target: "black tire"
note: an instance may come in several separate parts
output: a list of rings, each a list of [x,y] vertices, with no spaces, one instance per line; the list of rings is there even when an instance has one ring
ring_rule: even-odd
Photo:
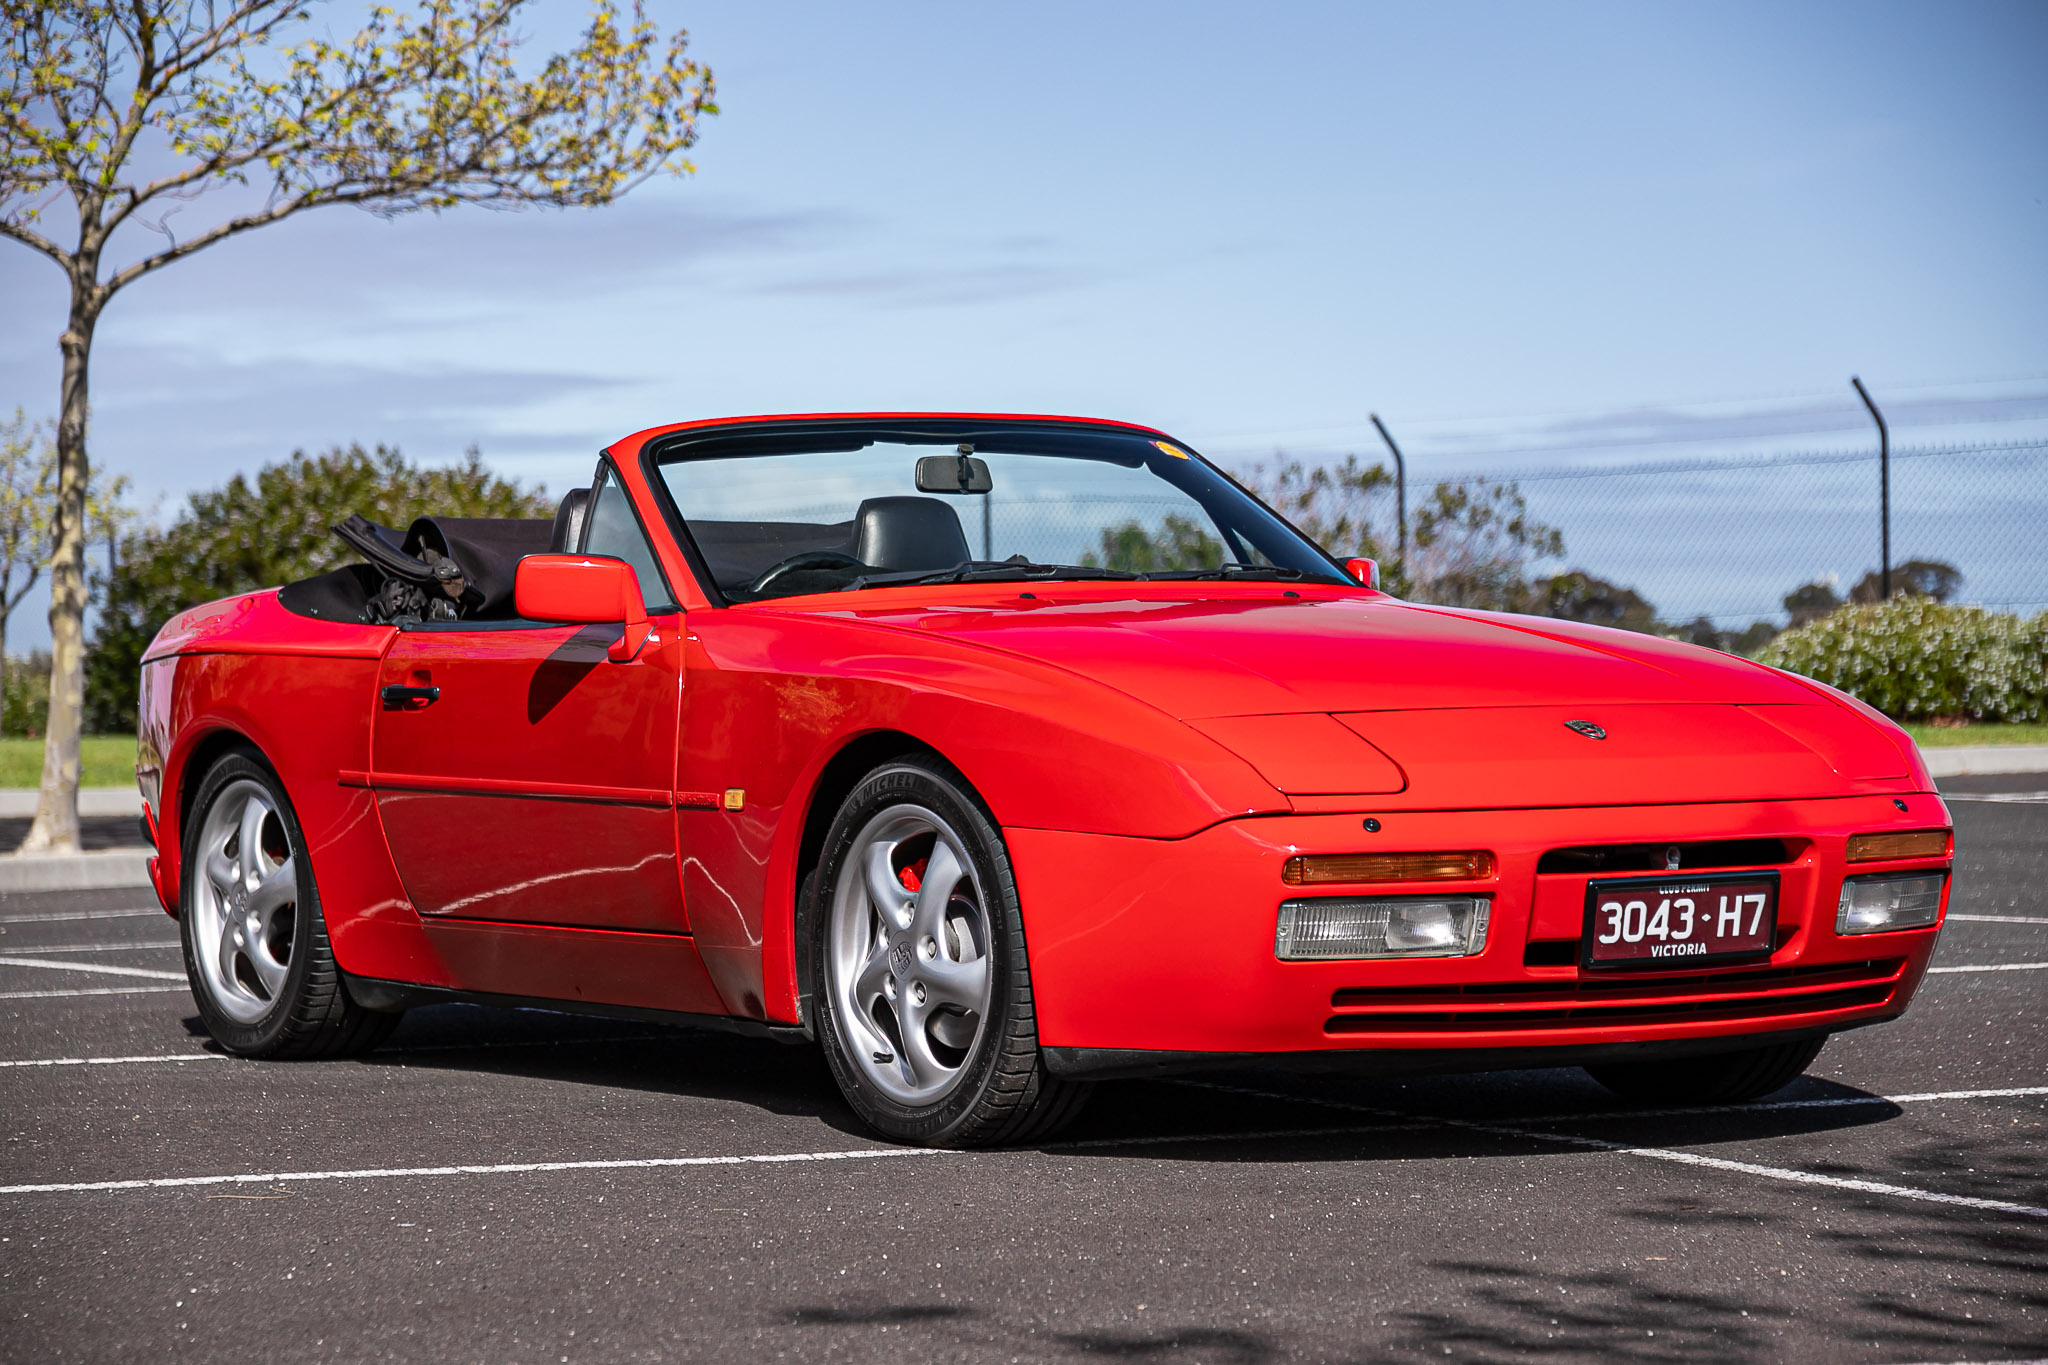
[[[204,776],[185,822],[179,907],[183,955],[195,1002],[208,1032],[228,1051],[247,1058],[282,1059],[334,1058],[359,1054],[381,1043],[397,1025],[400,1014],[365,1010],[349,997],[335,963],[302,830],[279,778],[252,754],[234,753],[222,759]],[[295,894],[289,907],[276,909],[274,941],[286,947],[282,982],[273,990],[258,981],[246,958],[235,963],[242,992],[215,983],[201,964],[201,953],[222,954],[216,906],[227,902],[201,882],[212,848],[202,848],[210,818],[226,797],[244,805],[253,785],[267,800],[276,817],[276,828],[265,822],[263,840],[282,838],[281,847],[293,861]]]
[[[1772,1094],[1798,1078],[1816,1058],[1827,1039],[1823,1036],[1737,1051],[1663,1061],[1619,1063],[1584,1068],[1599,1083],[1630,1103],[1656,1105],[1708,1105],[1741,1103]]]
[[[805,885],[813,1028],[841,1092],[861,1120],[889,1139],[926,1146],[971,1147],[1044,1140],[1070,1123],[1081,1111],[1090,1087],[1050,1076],[1040,1056],[1026,944],[1014,875],[1000,830],[962,775],[934,756],[893,761],[870,772],[845,799],[828,829],[818,869]],[[987,1008],[974,1041],[965,1049],[951,1090],[930,1104],[906,1103],[886,1092],[853,1056],[848,1021],[841,1018],[828,959],[836,891],[844,877],[863,875],[849,860],[862,831],[879,815],[909,805],[940,815],[970,860],[986,917],[990,985]]]

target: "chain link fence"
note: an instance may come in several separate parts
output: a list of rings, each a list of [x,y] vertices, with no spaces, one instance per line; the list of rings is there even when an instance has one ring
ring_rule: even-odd
[[[1811,584],[1807,602],[1846,598],[1881,565],[1880,458],[1875,450],[1628,463],[1462,466],[1454,473],[1417,477],[1412,456],[1408,494],[1411,590],[1418,599],[1433,600],[1428,556],[1442,548],[1416,543],[1446,490],[1467,495],[1512,489],[1520,495],[1526,545],[1546,526],[1562,534],[1562,555],[1526,553],[1518,571],[1533,581],[1572,570],[1634,593],[1664,628],[1701,625],[1732,635],[1761,622],[1772,628],[1788,622],[1787,597]],[[1891,561],[1897,590],[1900,567],[1915,561],[1949,566],[1957,572],[1950,599],[2027,615],[2048,608],[2048,439],[2012,443],[1900,447],[1891,452]],[[1392,559],[1397,534],[1393,479],[1372,477],[1373,460],[1353,461],[1341,501],[1321,506],[1326,521],[1343,511]],[[1241,462],[1235,471],[1275,502],[1282,501],[1278,472],[1292,462],[1284,455],[1262,462]],[[1479,553],[1513,553],[1499,529]],[[1341,460],[1323,460],[1333,486],[1345,485]],[[1297,522],[1312,527],[1315,515],[1287,507]]]

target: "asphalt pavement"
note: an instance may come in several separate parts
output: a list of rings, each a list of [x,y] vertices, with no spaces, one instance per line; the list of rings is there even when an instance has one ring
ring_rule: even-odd
[[[925,1361],[1559,1359],[1912,1362],[2040,1360],[2048,1348],[2048,775],[1947,779],[1958,831],[1957,887],[1936,966],[1904,1020],[1834,1038],[1807,1078],[1761,1104],[1713,1111],[1628,1112],[1575,1070],[1397,1081],[1240,1072],[1105,1086],[1062,1142],[1028,1150],[939,1154],[889,1147],[859,1129],[812,1050],[688,1029],[456,1006],[416,1010],[379,1054],[352,1062],[267,1064],[221,1058],[202,1032],[182,980],[173,926],[139,890],[0,896],[0,1360]]]

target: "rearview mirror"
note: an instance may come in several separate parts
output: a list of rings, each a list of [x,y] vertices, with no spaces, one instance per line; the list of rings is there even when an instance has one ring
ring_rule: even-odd
[[[1359,557],[1347,559],[1345,567],[1348,573],[1364,586],[1376,590],[1381,589],[1381,580],[1380,569],[1375,559]]]
[[[515,578],[515,608],[521,617],[537,621],[596,624],[617,622],[623,626],[621,637],[607,648],[610,659],[621,663],[635,658],[651,632],[635,570],[622,560],[578,555],[531,555],[519,560]]]
[[[993,488],[990,472],[985,461],[967,454],[923,456],[916,462],[915,485],[920,492],[961,494],[988,493]]]

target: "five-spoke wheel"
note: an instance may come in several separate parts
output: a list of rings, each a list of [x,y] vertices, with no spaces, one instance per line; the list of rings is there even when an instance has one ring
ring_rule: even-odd
[[[903,1104],[926,1105],[944,1097],[957,1083],[988,1016],[990,987],[989,926],[981,892],[959,836],[936,811],[906,802],[873,815],[855,838],[847,863],[860,874],[840,877],[831,902],[827,966],[834,1007],[847,1024],[855,1061],[878,1089]]]
[[[208,810],[198,836],[199,876],[189,911],[199,970],[216,1005],[240,1023],[254,1023],[270,1010],[284,990],[292,952],[295,927],[298,871],[280,816],[261,783],[245,778],[224,786]]]
[[[894,762],[873,771],[845,798],[826,837],[823,855],[807,892],[815,1026],[840,1088],[861,1118],[892,1138],[944,1145],[971,1145],[1043,1137],[1077,1113],[1085,1089],[1049,1076],[1039,1054],[1017,890],[999,830],[960,775],[935,757]]]
[[[246,1056],[303,1057],[343,1055],[372,1046],[390,1032],[398,1016],[365,1010],[349,997],[333,958],[297,819],[276,775],[251,755],[236,753],[223,758],[204,775],[186,818],[180,901],[181,935],[188,974],[202,1018],[213,1036],[229,1050]]]

